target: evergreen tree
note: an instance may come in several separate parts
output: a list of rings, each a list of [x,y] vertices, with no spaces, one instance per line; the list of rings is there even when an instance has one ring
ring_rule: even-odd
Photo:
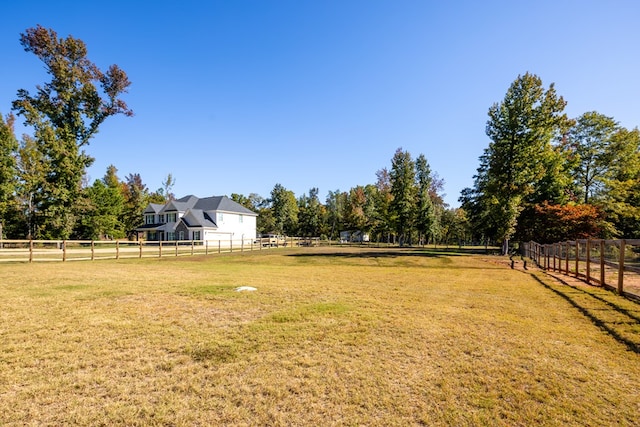
[[[148,188],[143,182],[140,174],[136,173],[127,175],[124,182],[121,185],[121,192],[123,195],[123,208],[120,214],[119,219],[123,230],[127,237],[132,238],[136,235],[134,230],[142,224],[144,210],[151,201]]]
[[[429,237],[435,237],[437,226],[436,210],[431,195],[433,181],[430,167],[426,158],[423,154],[420,154],[416,160],[415,164],[416,170],[417,198],[417,215],[416,226],[422,241],[423,237],[428,241]]]
[[[391,188],[390,191],[393,197],[390,206],[394,228],[398,235],[401,245],[407,244],[411,244],[411,231],[415,223],[416,213],[416,198],[417,194],[415,182],[415,164],[411,157],[410,153],[398,148],[392,159],[390,175]]]

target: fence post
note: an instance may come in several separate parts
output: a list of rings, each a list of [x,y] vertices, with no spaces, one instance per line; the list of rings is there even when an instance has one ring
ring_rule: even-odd
[[[233,240],[231,236],[230,241],[230,253],[234,252],[233,251]]]
[[[244,251],[244,239],[241,239],[241,253],[245,252]]]
[[[588,238],[586,244],[586,280],[587,284],[590,284],[590,260],[591,246],[591,242]]]
[[[62,241],[63,251],[63,262],[66,261],[66,240],[64,240]]]
[[[119,240],[116,240],[116,260],[120,259],[119,258]]]
[[[600,284],[603,288],[605,285],[605,253],[604,255],[605,249],[605,240],[603,239],[601,240],[600,241]]]
[[[162,240],[160,240],[159,243],[159,258],[163,257],[162,256]]]
[[[143,248],[143,244],[142,240],[138,240],[139,246],[139,257],[141,260],[142,256]]]
[[[222,253],[221,252],[221,240],[217,241],[219,242],[218,247],[218,254]]]
[[[550,270],[550,251],[552,246],[550,245],[546,245],[544,246],[545,250],[545,270]]]
[[[95,244],[94,240],[91,240],[91,259],[93,262],[94,258],[94,254]]]
[[[177,258],[178,254],[178,240],[175,240],[175,255]]]
[[[578,278],[579,276],[579,251],[580,245],[577,239],[575,242],[575,277]]]
[[[624,271],[625,252],[626,248],[626,243],[625,239],[620,239],[620,250],[618,270],[618,292],[621,296],[623,293]]]
[[[191,256],[195,255],[194,254],[194,240],[192,240],[191,243]]]
[[[565,242],[565,274],[568,275],[569,273],[569,256],[570,244],[567,240],[567,242]]]
[[[208,244],[209,240],[205,240],[205,255],[208,255]]]
[[[33,262],[33,241],[34,240],[30,239],[29,244],[29,261],[30,263]]]

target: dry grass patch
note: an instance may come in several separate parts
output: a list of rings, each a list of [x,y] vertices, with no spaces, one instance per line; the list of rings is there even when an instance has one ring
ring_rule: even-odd
[[[595,299],[561,295],[572,289],[544,276],[518,272],[476,256],[435,253],[431,251],[322,248],[283,250],[209,257],[2,266],[0,313],[0,424],[5,425],[451,425],[636,425],[640,408],[640,357],[632,345],[638,334],[638,305],[609,294],[597,295],[610,303],[587,307]],[[258,292],[236,293],[237,286],[254,286]]]

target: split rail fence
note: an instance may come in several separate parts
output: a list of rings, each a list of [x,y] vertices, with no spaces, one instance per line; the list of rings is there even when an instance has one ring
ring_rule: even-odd
[[[556,272],[577,278],[589,284],[601,286],[633,298],[640,299],[640,239],[628,240],[615,240],[587,239],[549,244],[539,244],[535,242],[524,243],[524,255],[536,262],[538,266],[546,270]]]
[[[206,255],[220,253],[242,252],[274,249],[278,247],[309,246],[317,244],[317,239],[309,239],[293,237],[288,237],[275,244],[265,243],[259,239],[249,239],[206,241],[188,241],[184,240],[172,241],[127,241],[123,240],[109,241],[79,240],[10,240],[4,239],[0,241],[0,262],[7,261],[29,262],[48,261],[65,261],[131,258]]]

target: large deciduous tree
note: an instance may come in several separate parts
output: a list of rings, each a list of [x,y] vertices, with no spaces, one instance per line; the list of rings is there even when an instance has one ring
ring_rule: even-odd
[[[325,216],[325,211],[319,199],[319,189],[315,187],[310,189],[308,195],[301,196],[298,200],[298,206],[299,210],[298,219],[299,235],[310,237],[316,237],[320,236]]]
[[[619,129],[618,123],[612,118],[593,111],[582,114],[570,129],[563,143],[566,158],[570,165],[570,170],[574,180],[577,194],[583,203],[587,204],[594,196],[598,196],[603,189],[606,180],[616,158],[613,145],[613,137]]]
[[[637,128],[630,131],[621,127],[611,138],[611,149],[615,153],[613,161],[607,174],[607,178],[604,182],[605,192],[600,201],[607,216],[607,220],[613,227],[612,233],[620,237],[635,239],[640,238],[640,132]]]
[[[486,133],[491,142],[481,158],[481,163],[476,176],[475,199],[480,203],[484,218],[485,227],[493,230],[496,239],[506,244],[515,231],[519,214],[522,210],[525,198],[535,192],[542,179],[547,173],[547,162],[553,140],[561,136],[568,128],[569,120],[563,112],[566,102],[557,95],[553,83],[547,90],[543,87],[541,79],[535,75],[527,73],[515,80],[509,88],[502,102],[494,104],[489,110]]]
[[[276,184],[271,192],[271,198],[272,210],[274,221],[275,232],[280,233],[284,233],[289,235],[293,235],[297,229],[298,219],[298,205],[293,191],[288,190],[280,184]]]
[[[94,159],[83,150],[107,117],[119,114],[131,116],[132,112],[120,97],[130,85],[127,75],[117,65],[111,65],[105,72],[87,58],[87,49],[84,42],[71,36],[60,38],[54,30],[39,26],[27,29],[21,36],[20,42],[26,51],[35,54],[43,63],[52,80],[37,88],[34,94],[24,89],[19,90],[12,107],[25,121],[25,125],[32,127],[37,146],[47,164],[43,189],[42,205],[37,208],[44,217],[46,231],[42,230],[43,237],[68,237],[72,232],[76,218],[74,211],[81,194],[82,180],[87,167],[91,165]]]
[[[100,180],[96,180],[93,185],[85,189],[84,207],[77,232],[79,237],[94,239],[104,239],[123,238],[126,234],[127,230],[124,229],[124,224],[120,221],[125,205],[125,196],[122,191],[122,187],[117,175],[117,169],[111,164],[107,169],[105,176]]]

